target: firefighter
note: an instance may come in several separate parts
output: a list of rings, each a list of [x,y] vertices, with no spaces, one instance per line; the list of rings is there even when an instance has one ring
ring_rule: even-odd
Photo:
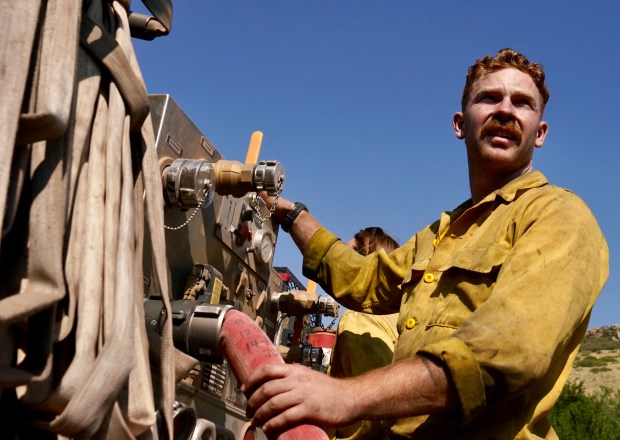
[[[340,316],[336,341],[331,356],[331,362],[329,374],[334,377],[354,377],[369,371],[392,363],[394,348],[398,335],[396,325],[399,314],[376,315],[347,310]],[[367,255],[381,248],[389,253],[399,246],[398,242],[381,228],[373,226],[362,229],[355,234],[347,244],[363,256]],[[375,438],[377,434],[381,432],[381,423],[377,420],[366,420],[327,431],[335,439],[362,440]]]
[[[338,427],[362,419],[382,419],[388,438],[443,439],[512,439],[557,438],[547,418],[565,382],[588,324],[590,313],[608,275],[608,248],[603,234],[586,204],[574,192],[549,184],[542,172],[533,169],[533,151],[543,146],[549,127],[542,117],[549,97],[542,66],[511,49],[503,49],[494,56],[482,56],[469,68],[460,107],[452,119],[456,137],[464,141],[467,153],[471,198],[420,231],[399,248],[389,254],[380,250],[364,258],[320,225],[302,204],[279,199],[273,216],[291,236],[303,254],[303,274],[317,282],[347,308],[373,313],[399,312],[398,338],[393,364],[354,378],[337,379],[294,365],[267,365],[257,369],[242,387],[248,398],[248,413],[255,424],[270,433],[303,421]]]

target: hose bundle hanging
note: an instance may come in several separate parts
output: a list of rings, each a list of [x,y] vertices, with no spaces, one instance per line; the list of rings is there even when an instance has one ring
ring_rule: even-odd
[[[147,228],[153,255],[156,281],[160,287],[165,310],[170,311],[165,255],[161,184],[147,97],[130,38],[127,1],[85,0],[2,0],[2,43],[0,49],[0,148],[0,218],[3,227],[0,248],[0,424],[7,435],[26,439],[46,431],[52,436],[133,439],[154,428],[157,410],[162,415],[165,433],[171,438],[175,379],[192,365],[192,359],[176,370],[170,320],[164,324],[161,337],[147,334],[144,324],[142,273],[143,236]],[[157,369],[151,370],[148,353],[157,352]],[[153,3],[167,5],[168,29],[171,12],[170,1]]]

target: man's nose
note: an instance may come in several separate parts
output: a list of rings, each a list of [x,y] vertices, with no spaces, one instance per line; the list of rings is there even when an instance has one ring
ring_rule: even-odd
[[[510,99],[506,98],[497,103],[495,111],[495,115],[498,119],[502,120],[511,119],[515,119],[515,108]]]

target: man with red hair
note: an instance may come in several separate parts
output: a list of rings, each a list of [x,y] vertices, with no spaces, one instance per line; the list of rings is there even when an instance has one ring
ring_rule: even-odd
[[[460,111],[454,115],[453,126],[456,138],[464,140],[467,152],[471,198],[422,230],[389,255],[381,249],[363,258],[326,229],[301,204],[279,199],[273,216],[292,237],[304,255],[303,272],[348,308],[378,314],[399,311],[398,337],[393,364],[355,378],[335,379],[296,365],[269,365],[257,370],[243,387],[248,399],[248,412],[255,424],[272,433],[302,421],[335,427],[365,419],[382,419],[389,438],[441,439],[557,439],[547,417],[566,380],[589,321],[590,312],[608,276],[608,248],[598,224],[585,203],[572,192],[549,184],[542,173],[532,168],[533,150],[542,147],[549,127],[542,117],[549,96],[542,67],[512,49],[504,49],[494,56],[481,57],[469,68]],[[268,205],[274,200],[265,196]]]

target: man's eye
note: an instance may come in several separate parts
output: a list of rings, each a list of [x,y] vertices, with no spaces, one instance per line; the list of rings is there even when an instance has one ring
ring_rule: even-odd
[[[484,103],[493,103],[497,102],[497,98],[491,95],[484,95],[479,98],[479,102]]]
[[[532,104],[529,100],[525,99],[518,99],[520,100],[515,100],[513,105],[517,106],[515,107],[526,108],[533,108]]]

